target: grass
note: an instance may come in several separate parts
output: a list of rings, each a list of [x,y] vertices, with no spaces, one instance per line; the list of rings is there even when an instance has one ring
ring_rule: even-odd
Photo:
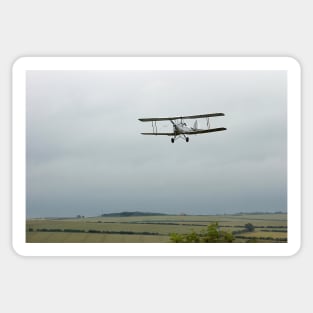
[[[128,236],[117,234],[106,234],[74,233],[66,233],[58,232],[60,233],[50,232],[27,232],[26,237],[26,242],[47,243],[159,243],[168,242],[168,238],[166,236],[144,235],[126,235]]]
[[[127,242],[131,243],[138,242],[147,243],[160,242],[158,243],[170,242],[169,233],[175,233],[184,234],[193,231],[199,232],[212,222],[218,222],[221,230],[228,232],[241,231],[245,229],[244,225],[250,223],[255,226],[255,230],[252,232],[241,233],[239,236],[235,235],[235,242],[246,242],[253,237],[256,242],[281,242],[281,240],[287,241],[287,214],[239,214],[241,215],[201,216],[182,216],[178,215],[168,216],[151,216],[109,217],[93,217],[77,219],[31,219],[26,221],[26,242],[33,242],[50,243],[48,242],[61,243],[65,242],[92,243]],[[263,240],[270,237],[273,239]]]

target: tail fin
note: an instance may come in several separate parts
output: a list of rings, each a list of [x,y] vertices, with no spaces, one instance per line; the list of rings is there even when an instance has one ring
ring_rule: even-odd
[[[197,119],[194,123],[193,128],[193,130],[197,130],[198,128],[198,124]]]

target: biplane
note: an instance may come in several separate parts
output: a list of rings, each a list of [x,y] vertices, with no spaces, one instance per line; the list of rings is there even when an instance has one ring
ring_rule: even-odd
[[[143,135],[151,135],[160,136],[158,135],[168,136],[172,137],[170,142],[174,143],[179,138],[185,139],[186,142],[189,142],[189,138],[188,135],[194,135],[227,130],[223,127],[217,128],[210,128],[210,124],[209,119],[211,117],[224,116],[224,113],[210,113],[212,114],[207,114],[187,116],[174,117],[156,118],[139,118],[139,121],[144,122],[152,122],[152,133],[140,133]],[[158,121],[170,121],[173,127],[173,132],[158,132],[157,125]],[[207,129],[198,129],[198,119],[202,119],[205,117],[207,125]],[[189,119],[196,119],[192,127],[188,126],[185,120]]]

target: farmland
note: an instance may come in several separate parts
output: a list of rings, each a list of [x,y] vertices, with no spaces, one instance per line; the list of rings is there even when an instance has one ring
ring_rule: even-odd
[[[278,213],[276,214],[246,214],[224,215],[173,215],[107,216],[80,218],[64,218],[28,219],[26,222],[26,242],[31,243],[144,243],[171,243],[170,234],[186,234],[192,232],[200,232],[212,223],[218,223],[219,229],[232,234],[234,239],[233,242],[287,242],[287,214]],[[247,224],[253,225],[253,229],[247,229]]]

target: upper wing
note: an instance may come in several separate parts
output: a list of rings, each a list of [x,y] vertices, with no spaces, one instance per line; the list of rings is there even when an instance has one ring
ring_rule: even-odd
[[[222,116],[226,115],[223,113],[212,113],[208,114],[196,115],[189,116],[185,116],[181,117],[184,119],[193,119],[202,118],[209,117]]]
[[[192,135],[197,134],[208,133],[210,132],[223,131],[227,129],[223,127],[221,128],[215,128],[203,130],[197,130],[188,132],[184,132],[184,134]]]
[[[226,115],[223,113],[212,113],[210,114],[204,114],[200,115],[186,116],[173,117],[159,118],[139,118],[139,121],[145,122],[154,121],[162,121],[169,120],[186,119],[193,119],[209,117],[222,116]]]
[[[167,118],[140,118],[137,120],[144,122],[156,121],[160,121],[173,120],[179,119],[182,117],[169,117]]]
[[[140,134],[147,135],[163,135],[172,136],[176,135],[172,132],[173,133],[142,133]]]

